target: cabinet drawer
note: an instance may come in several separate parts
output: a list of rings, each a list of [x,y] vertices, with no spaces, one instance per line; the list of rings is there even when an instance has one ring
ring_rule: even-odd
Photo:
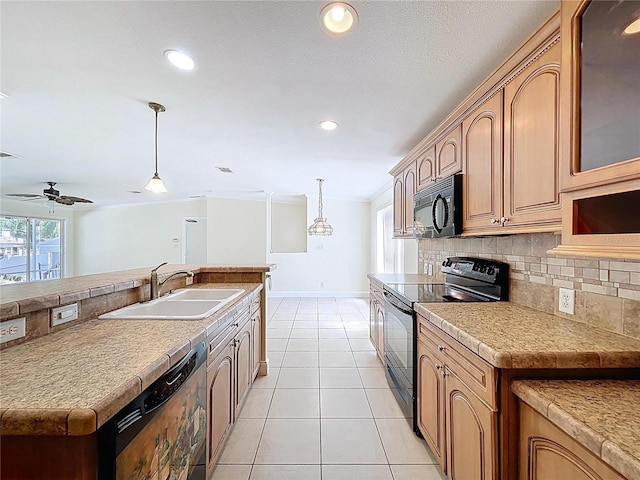
[[[497,376],[494,367],[469,350],[454,339],[418,315],[418,338],[427,345],[438,350],[445,361],[446,366],[458,377],[481,399],[493,409],[497,411],[497,390],[496,386]]]
[[[217,335],[213,339],[209,341],[207,361],[207,365],[211,364],[218,356],[220,352],[224,350],[229,343],[232,342],[238,328],[232,323],[225,328]]]
[[[252,298],[250,306],[250,315],[252,316],[254,315],[256,311],[260,310],[260,294],[258,293]]]

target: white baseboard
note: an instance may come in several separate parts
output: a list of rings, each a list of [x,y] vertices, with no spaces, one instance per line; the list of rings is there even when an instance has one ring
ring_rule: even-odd
[[[359,297],[365,298],[369,296],[369,291],[346,291],[348,292],[341,291],[337,292],[319,291],[275,291],[271,290],[267,292],[267,297],[279,298],[298,297],[304,298],[311,297],[331,297],[346,298]]]

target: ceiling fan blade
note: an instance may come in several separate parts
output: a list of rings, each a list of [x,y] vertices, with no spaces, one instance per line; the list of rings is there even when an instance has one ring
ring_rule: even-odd
[[[60,204],[65,205],[73,205],[75,202],[69,198],[62,196],[60,197],[56,197],[51,199]]]
[[[30,199],[45,198],[43,195],[37,194],[9,193],[7,193],[6,196],[15,197],[25,198]]]
[[[93,201],[80,197],[63,195],[63,196],[58,197],[62,200],[66,200],[72,202],[69,204],[78,203],[93,203]]]

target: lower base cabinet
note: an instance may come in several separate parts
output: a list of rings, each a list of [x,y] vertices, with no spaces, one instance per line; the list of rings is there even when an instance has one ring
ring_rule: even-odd
[[[207,421],[206,464],[207,478],[210,477],[239,412],[250,390],[260,365],[261,339],[260,311],[259,306],[251,317],[249,306],[237,314],[225,330],[210,341],[207,374]]]
[[[519,480],[624,480],[624,477],[619,474],[541,415],[524,403],[520,402],[519,472]]]
[[[417,421],[419,429],[449,480],[498,480],[497,440],[498,414],[493,394],[495,390],[494,368],[462,346],[456,347],[452,341],[443,342],[444,332],[437,334],[434,327],[428,325],[428,321],[418,314],[417,363]]]
[[[222,449],[225,440],[234,422],[234,385],[235,346],[234,329],[230,328],[228,333],[211,355],[213,359],[207,370],[207,435],[206,443],[207,477],[210,475]]]
[[[497,478],[497,413],[493,411],[480,400],[467,386],[454,375],[445,371],[445,386],[446,396],[445,411],[447,438],[447,459],[449,479],[454,480],[492,480]]]

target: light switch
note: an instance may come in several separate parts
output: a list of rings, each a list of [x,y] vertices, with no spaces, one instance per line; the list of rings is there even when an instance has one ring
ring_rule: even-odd
[[[78,319],[78,309],[77,302],[73,304],[60,307],[56,307],[51,310],[51,327],[55,326],[69,322]]]

